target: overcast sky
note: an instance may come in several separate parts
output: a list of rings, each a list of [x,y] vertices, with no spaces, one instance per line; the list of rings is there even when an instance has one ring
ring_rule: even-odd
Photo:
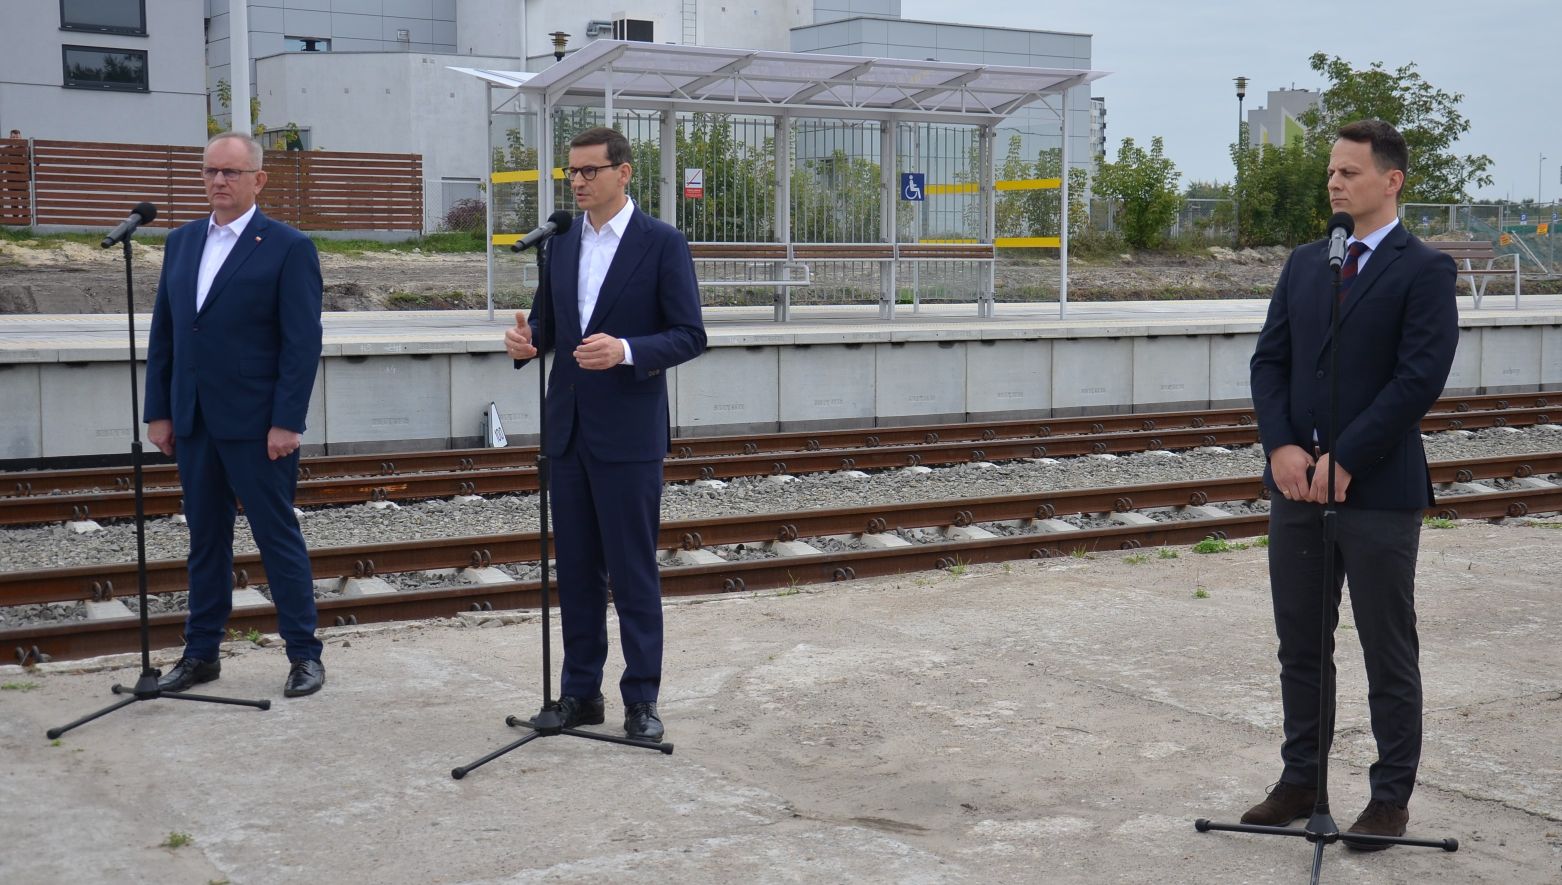
[[[1434,87],[1466,96],[1460,107],[1472,126],[1457,148],[1460,153],[1485,153],[1493,159],[1493,185],[1476,192],[1482,197],[1522,199],[1536,196],[1541,153],[1545,156],[1541,197],[1549,202],[1562,196],[1558,171],[1562,145],[1562,0],[1380,0],[1376,4],[1319,0],[1279,3],[1272,0],[1030,0],[902,0],[902,17],[1092,34],[1092,67],[1112,73],[1093,85],[1094,94],[1107,98],[1108,156],[1115,157],[1118,142],[1127,135],[1144,144],[1159,134],[1186,182],[1191,179],[1229,181],[1235,176],[1227,150],[1237,131],[1237,104],[1233,77],[1250,77],[1245,109],[1264,104],[1268,89],[1324,87],[1323,79],[1308,67],[1307,58],[1316,50],[1343,57],[1360,69],[1377,60],[1391,70],[1411,61]]]

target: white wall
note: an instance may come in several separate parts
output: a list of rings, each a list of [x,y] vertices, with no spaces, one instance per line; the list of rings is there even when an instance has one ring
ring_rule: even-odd
[[[442,213],[440,181],[445,178],[483,179],[487,172],[487,129],[486,88],[482,80],[447,69],[449,65],[495,68],[513,67],[514,59],[417,53],[332,53],[285,53],[257,61],[257,85],[262,105],[262,121],[271,130],[292,122],[311,130],[311,147],[326,150],[413,153],[422,155],[425,181],[425,230],[437,230]]]
[[[60,30],[60,4],[53,0],[7,1],[0,21],[0,135],[14,128],[31,138],[161,144],[197,145],[205,143],[205,93],[203,87],[202,0],[158,0],[146,4],[146,36],[136,36]],[[62,52],[64,44],[147,52],[149,93],[64,88]]]

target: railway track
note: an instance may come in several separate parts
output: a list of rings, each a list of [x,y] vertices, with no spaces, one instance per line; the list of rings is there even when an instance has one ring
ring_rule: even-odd
[[[1090,551],[1198,543],[1205,538],[1241,538],[1264,533],[1268,516],[1261,512],[1228,514],[1212,505],[1251,502],[1265,496],[1257,478],[1245,477],[851,508],[690,520],[663,524],[660,541],[663,549],[692,551],[765,544],[781,556],[668,567],[661,572],[666,596],[757,590]],[[1562,511],[1562,487],[1539,478],[1562,472],[1562,452],[1433,463],[1433,479],[1465,493],[1441,495],[1429,514],[1449,518],[1501,518]],[[311,550],[311,568],[317,580],[536,562],[540,554],[537,534],[516,533]],[[454,616],[464,611],[535,607],[540,601],[536,582],[510,581],[319,601],[322,624],[339,624]],[[28,626],[0,632],[0,644],[24,664],[45,656],[63,660],[138,648],[139,622],[134,617]],[[136,583],[133,563],[0,574],[0,606],[104,600],[131,595]],[[168,593],[186,589],[183,559],[149,563],[149,593]],[[276,629],[270,605],[235,609],[229,627],[239,631]],[[160,647],[179,644],[184,614],[151,615],[152,642]],[[256,554],[235,558],[237,586],[264,583],[265,571]],[[822,550],[797,543],[812,538],[878,539],[878,543],[834,545],[845,549]],[[896,531],[938,528],[947,540],[908,544]],[[1107,514],[1118,524],[1077,528],[1059,517]],[[1509,488],[1488,490],[1467,485],[1482,480],[1513,480]]]
[[[1160,449],[1250,445],[1259,439],[1251,410],[1232,409],[965,424],[679,439],[663,468],[668,482],[965,463],[1092,454],[1122,454]],[[478,449],[376,456],[336,456],[308,459],[301,465],[296,504],[301,507],[531,492],[537,488],[534,448]],[[0,478],[0,526],[71,520],[127,518],[135,514],[130,472],[122,467],[16,473]],[[1528,426],[1562,420],[1562,404],[1552,405],[1543,395],[1474,397],[1444,400],[1422,422],[1423,432]],[[173,466],[146,468],[143,501],[147,516],[165,516],[180,512],[182,495]]]

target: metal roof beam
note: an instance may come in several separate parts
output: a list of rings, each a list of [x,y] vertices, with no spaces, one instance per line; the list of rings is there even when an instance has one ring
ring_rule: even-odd
[[[897,108],[912,107],[920,107],[921,103],[934,96],[954,90],[976,80],[986,69],[978,69],[960,74],[945,81],[937,86],[924,89],[913,94],[893,106]]]
[[[796,103],[803,102],[838,85],[852,85],[875,66],[876,60],[869,59],[827,80],[819,81],[810,86],[796,92],[786,98],[785,103]]]

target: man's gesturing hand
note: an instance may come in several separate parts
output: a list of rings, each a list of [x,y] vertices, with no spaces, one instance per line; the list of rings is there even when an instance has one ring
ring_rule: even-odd
[[[598,333],[590,336],[573,352],[578,365],[582,368],[590,370],[604,370],[618,365],[624,361],[624,345],[618,338]]]
[[[516,311],[516,325],[506,331],[504,338],[507,353],[514,359],[525,360],[534,358],[538,353],[531,340],[531,331],[524,312]]]

